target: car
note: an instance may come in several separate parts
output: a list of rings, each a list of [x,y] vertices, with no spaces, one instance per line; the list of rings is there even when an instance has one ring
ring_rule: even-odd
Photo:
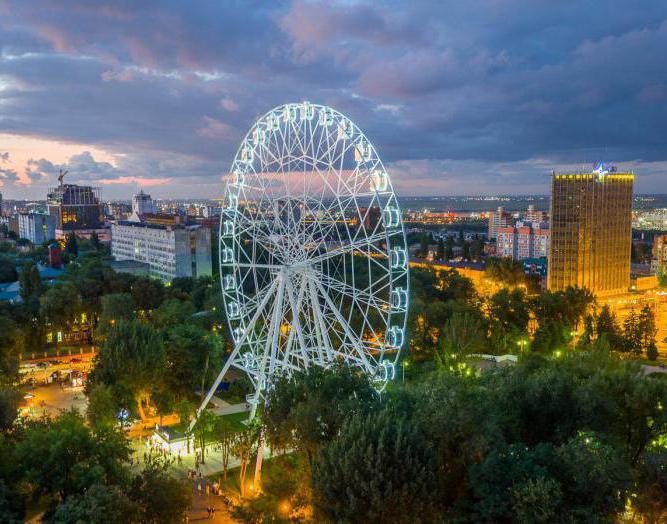
[[[40,361],[41,362],[37,362],[36,365],[38,368],[42,368],[43,369],[48,367],[49,366],[48,362],[44,362]]]
[[[58,365],[62,363],[60,362],[62,361],[53,359],[48,361],[50,365]]]
[[[82,361],[82,359],[78,358],[72,358],[70,361],[70,363],[81,363]]]
[[[662,342],[667,344],[667,337],[665,337],[662,341]]]

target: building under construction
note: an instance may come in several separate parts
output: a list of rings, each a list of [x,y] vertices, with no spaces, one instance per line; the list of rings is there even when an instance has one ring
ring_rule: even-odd
[[[50,189],[47,196],[48,213],[56,217],[56,229],[57,236],[63,236],[70,232],[74,232],[81,236],[88,236],[95,230],[103,229],[103,210],[100,200],[100,189],[89,186],[81,186],[73,184],[62,184],[57,187]]]

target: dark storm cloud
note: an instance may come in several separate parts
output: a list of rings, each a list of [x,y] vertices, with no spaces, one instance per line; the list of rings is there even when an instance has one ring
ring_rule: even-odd
[[[19,181],[19,177],[17,171],[10,169],[6,169],[0,168],[0,182],[2,182],[2,187],[4,188],[11,187]]]
[[[667,2],[647,0],[638,5],[615,0],[511,1],[356,2],[278,1],[273,2],[169,1],[116,2],[0,0],[0,133],[24,134],[98,146],[120,156],[116,166],[89,158],[69,159],[79,178],[112,180],[127,177],[166,177],[209,188],[227,167],[242,136],[255,118],[277,104],[306,99],[335,106],[355,120],[368,134],[400,177],[418,173],[425,192],[485,191],[506,185],[508,193],[533,187],[551,168],[601,159],[632,163],[641,173],[643,161],[652,165],[641,191],[661,191],[666,184],[654,171],[667,161],[667,60]],[[42,180],[50,172],[35,164],[25,168],[30,180]]]

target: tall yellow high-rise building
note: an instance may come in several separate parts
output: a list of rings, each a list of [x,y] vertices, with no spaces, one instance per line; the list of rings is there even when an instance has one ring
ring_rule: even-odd
[[[634,174],[618,172],[601,164],[591,173],[560,174],[552,173],[552,183],[550,217],[551,225],[551,247],[548,269],[548,288],[553,291],[562,290],[570,286],[584,287],[600,296],[626,292],[630,284],[630,265],[632,236],[631,215]]]

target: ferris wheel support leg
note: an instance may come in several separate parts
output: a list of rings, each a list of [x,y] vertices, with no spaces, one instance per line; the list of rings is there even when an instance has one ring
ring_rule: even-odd
[[[283,272],[278,275],[279,283],[273,310],[273,316],[270,329],[270,338],[267,339],[267,347],[270,341],[271,346],[266,348],[262,365],[260,371],[252,414],[250,421],[255,416],[260,394],[263,384],[266,380],[265,372],[266,368],[266,360],[270,353],[269,372],[269,377],[272,376],[277,355],[278,338],[280,333],[280,324],[283,311],[283,300],[287,277]],[[260,428],[260,434],[257,453],[255,469],[254,484],[257,490],[261,489],[261,473],[265,440],[265,429],[263,423]]]
[[[243,343],[245,342],[262,312],[272,296],[273,291],[277,284],[277,280],[273,282],[267,291],[266,295],[260,304],[243,334],[237,343],[235,343],[234,348],[231,353],[200,406],[197,410],[194,418],[191,422],[188,428],[188,434],[191,433],[201,413],[205,409],[224,376],[227,372]]]

